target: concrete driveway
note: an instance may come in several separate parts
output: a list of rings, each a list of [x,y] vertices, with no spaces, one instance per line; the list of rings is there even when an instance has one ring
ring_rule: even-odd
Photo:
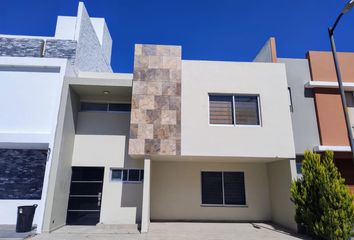
[[[50,234],[40,234],[29,239],[34,240],[41,240],[45,239],[60,240],[70,240],[74,239],[81,240],[81,239],[110,240],[116,239],[123,240],[200,240],[226,240],[230,239],[255,240],[271,240],[288,240],[305,239],[270,224],[260,223],[251,224],[253,223],[151,223],[149,233],[141,235],[135,227],[99,226],[95,227],[81,226],[66,226]]]

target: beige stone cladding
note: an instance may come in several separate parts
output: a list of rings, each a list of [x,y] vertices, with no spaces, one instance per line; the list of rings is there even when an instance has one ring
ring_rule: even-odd
[[[180,155],[181,150],[181,67],[182,63],[181,56],[181,46],[145,45],[137,44],[135,47],[134,72],[132,96],[132,105],[130,135],[129,146],[129,154],[134,155]]]

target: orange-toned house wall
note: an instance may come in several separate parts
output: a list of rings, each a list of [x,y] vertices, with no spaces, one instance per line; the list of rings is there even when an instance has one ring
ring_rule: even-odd
[[[342,103],[338,89],[324,89],[318,88],[314,90],[317,116],[320,138],[321,145],[342,146],[349,146],[345,121],[344,113],[342,109]],[[310,66],[312,81],[337,81],[337,80],[333,58],[331,52],[324,52],[310,51],[308,54],[308,58]],[[354,53],[339,53],[338,56],[342,74],[343,81],[348,82],[354,82]]]
[[[337,80],[333,58],[332,54],[331,52],[309,51],[307,54],[310,66],[312,79],[314,81],[332,81],[336,82]],[[338,59],[340,66],[342,77],[343,82],[354,82],[354,53],[338,53]]]
[[[347,136],[347,132],[340,94],[338,93],[338,89],[315,89],[314,92],[317,118],[318,122],[319,132],[321,145],[334,146],[344,146],[349,145],[348,137]]]

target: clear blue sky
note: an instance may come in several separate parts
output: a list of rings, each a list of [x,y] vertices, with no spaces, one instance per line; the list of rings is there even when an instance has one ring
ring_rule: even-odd
[[[184,59],[239,61],[251,61],[265,41],[271,36],[275,36],[277,41],[278,56],[303,58],[308,50],[330,50],[327,32],[328,25],[332,24],[335,18],[345,4],[346,0],[270,0],[264,1],[238,0],[84,0],[86,6],[90,15],[94,17],[105,17],[114,42],[112,60],[112,65],[115,72],[131,72],[133,64],[133,47],[135,43],[172,44],[182,45]],[[78,1],[74,0],[0,0],[0,33],[5,34],[34,35],[54,35],[56,20],[57,15],[76,15]],[[344,17],[336,32],[337,47],[339,51],[354,51],[354,10]]]

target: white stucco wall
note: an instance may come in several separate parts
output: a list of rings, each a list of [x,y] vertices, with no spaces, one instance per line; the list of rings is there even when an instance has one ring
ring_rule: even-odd
[[[296,230],[296,224],[294,219],[295,215],[295,209],[294,205],[290,200],[290,190],[291,182],[296,176],[296,167],[295,160],[283,160],[267,163],[268,174],[269,178],[270,189],[271,209],[272,221],[293,230]]]
[[[111,172],[111,168],[136,168],[143,169],[143,161],[131,159],[127,154],[127,141],[129,133],[130,113],[116,113],[94,112],[79,112],[77,124],[77,133],[75,137],[75,141],[72,166],[102,166],[105,168],[104,177],[100,222],[104,224],[134,224],[141,221],[141,216],[142,192],[143,187],[142,183],[124,183],[110,180]]]
[[[223,163],[201,162],[176,162],[152,161],[151,170],[151,220],[194,220],[235,221],[255,221],[259,220],[263,221],[271,219],[270,201],[269,192],[267,168],[266,163]],[[209,171],[243,171],[245,177],[246,207],[201,207],[201,171]]]
[[[291,121],[285,68],[284,64],[272,63],[219,62],[207,61],[196,61],[182,60],[182,112],[181,121],[182,129],[181,154],[189,156],[203,156],[244,157],[265,159],[282,158],[291,158],[295,156]],[[247,94],[259,95],[260,100],[261,126],[211,126],[209,122],[208,93]]]
[[[63,80],[67,64],[67,59],[20,58],[18,57],[0,57],[0,106],[1,110],[4,114],[0,117],[0,147],[7,148],[48,148],[53,148],[60,99]],[[53,155],[49,155],[46,166],[43,184],[41,200],[0,200],[0,224],[16,224],[17,212],[17,206],[26,205],[38,204],[35,215],[34,222],[37,226],[37,232],[41,232],[44,207],[47,192],[49,173]],[[60,71],[47,72],[48,68],[57,69]]]

